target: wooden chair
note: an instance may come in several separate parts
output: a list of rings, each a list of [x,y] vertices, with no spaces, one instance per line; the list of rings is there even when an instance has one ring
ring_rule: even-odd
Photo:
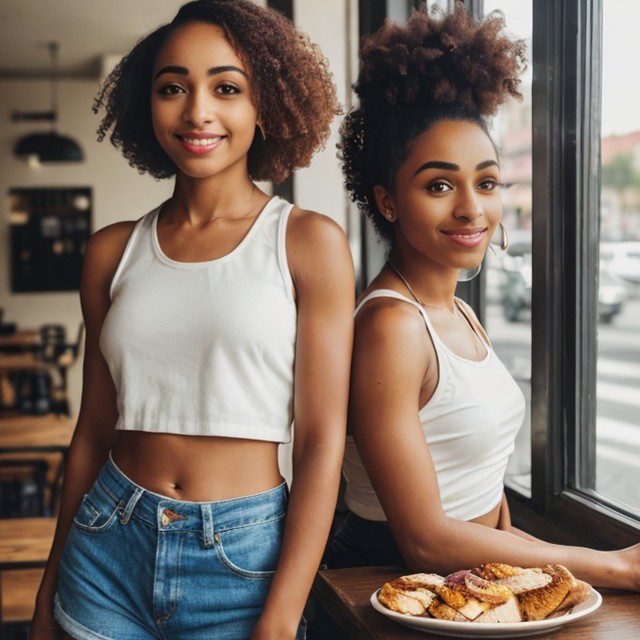
[[[45,495],[47,466],[47,461],[42,459],[42,455],[31,456],[23,454],[15,454],[10,457],[0,456],[0,503],[1,507],[0,518],[15,517],[44,516],[46,509],[46,499]],[[30,500],[24,491],[30,487],[35,488],[35,493]]]
[[[42,325],[40,332],[41,343],[40,350],[40,358],[45,362],[55,365],[60,380],[59,384],[52,386],[50,396],[53,413],[62,413],[66,415],[72,415],[68,395],[67,374],[68,368],[74,364],[79,356],[84,336],[85,325],[81,321],[74,343],[66,343],[66,329],[61,325]]]
[[[4,639],[10,631],[28,628],[35,603],[36,594],[42,572],[52,544],[56,523],[56,518],[19,518],[0,520],[0,639]]]
[[[50,516],[56,514],[59,494],[58,487],[61,481],[63,473],[63,454],[59,452],[21,452],[19,453],[0,453],[0,485],[4,485],[3,495],[8,490],[7,486],[14,482],[18,484],[33,481],[37,489],[36,500],[37,508],[35,512],[27,506],[26,510],[19,505],[17,511],[7,510],[4,504],[0,517]]]

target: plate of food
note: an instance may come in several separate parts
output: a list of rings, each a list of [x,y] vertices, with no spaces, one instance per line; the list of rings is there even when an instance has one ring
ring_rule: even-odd
[[[457,637],[473,637],[492,638],[519,637],[546,633],[593,613],[602,603],[602,596],[587,583],[576,579],[566,567],[557,564],[531,568],[524,568],[498,563],[489,563],[473,569],[458,571],[445,577],[435,574],[420,573],[404,576],[386,583],[371,596],[371,604],[377,611],[399,623],[420,631]]]

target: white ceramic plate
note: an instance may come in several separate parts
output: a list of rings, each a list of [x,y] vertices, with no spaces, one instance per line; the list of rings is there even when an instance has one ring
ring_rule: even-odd
[[[456,637],[509,638],[544,634],[591,614],[599,608],[602,602],[602,597],[596,590],[592,588],[590,595],[569,613],[559,617],[537,621],[513,623],[486,623],[458,622],[414,616],[398,613],[388,609],[379,602],[377,596],[379,589],[371,595],[370,602],[377,611],[397,622],[406,626],[426,633],[441,634]]]

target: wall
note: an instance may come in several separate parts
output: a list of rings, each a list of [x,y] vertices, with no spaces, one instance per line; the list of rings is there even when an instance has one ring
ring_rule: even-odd
[[[48,110],[49,106],[49,83],[43,80],[0,80],[0,156],[3,160],[0,175],[0,193],[3,197],[0,221],[0,304],[5,310],[5,321],[16,321],[20,327],[35,328],[48,321],[65,325],[70,336],[75,337],[81,318],[78,292],[37,294],[31,293],[14,294],[10,292],[9,257],[10,253],[7,196],[11,187],[25,187],[90,186],[93,191],[93,231],[117,221],[137,218],[171,194],[171,181],[159,182],[148,176],[140,176],[108,141],[98,143],[95,134],[100,118],[92,112],[93,98],[98,89],[97,81],[86,80],[66,80],[59,83],[59,114],[58,131],[71,136],[79,141],[85,153],[85,162],[77,164],[44,165],[37,169],[32,169],[12,156],[13,146],[20,136],[29,132],[47,129],[48,123],[11,123],[10,118],[12,111]],[[70,372],[70,388],[73,408],[78,409],[81,387],[81,367],[79,362]]]
[[[297,27],[308,34],[312,41],[319,45],[323,53],[329,61],[329,67],[333,75],[333,79],[337,87],[338,99],[341,105],[345,105],[347,91],[349,84],[347,60],[349,53],[347,39],[348,30],[347,19],[347,0],[324,0],[320,2],[311,2],[303,0],[294,0],[294,21]],[[310,166],[297,171],[295,175],[294,190],[296,202],[304,208],[318,211],[334,218],[346,229],[347,205],[342,176],[337,158],[338,129],[342,118],[338,117],[334,121],[331,128],[331,134],[325,148],[314,157]]]

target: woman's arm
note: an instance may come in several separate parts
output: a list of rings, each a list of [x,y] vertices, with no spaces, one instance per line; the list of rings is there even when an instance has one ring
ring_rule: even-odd
[[[506,531],[527,540],[545,544],[549,544],[519,529],[512,525],[511,521],[510,512],[506,495],[503,491],[503,496],[500,511],[498,524],[496,528],[502,531]]]
[[[354,285],[353,263],[345,235],[337,224],[324,216],[294,210],[287,232],[287,255],[296,290],[298,313],[294,393],[295,431],[293,453],[293,480],[281,554],[263,613],[253,635],[254,640],[283,640],[294,637],[326,543],[336,504],[345,439],[350,361],[353,341]]]
[[[100,352],[98,342],[101,326],[109,306],[109,288],[111,280],[134,224],[130,222],[113,225],[94,234],[88,244],[83,264],[80,292],[82,311],[86,329],[86,336],[83,369],[83,386],[81,404],[77,423],[67,456],[57,525],[53,543],[39,590],[31,633],[31,639],[53,637],[55,626],[53,616],[53,598],[56,588],[58,563],[72,520],[84,494],[89,490],[106,459],[115,437],[114,427],[117,419],[115,391],[108,368]]]
[[[418,417],[419,398],[425,371],[437,364],[437,357],[418,313],[411,306],[395,301],[371,305],[356,324],[351,386],[350,423],[359,452],[401,551],[409,565],[419,570],[446,571],[472,567],[483,563],[498,561],[521,566],[540,566],[551,563],[565,564],[577,577],[599,586],[635,589],[640,588],[640,545],[618,552],[602,552],[585,548],[557,545],[523,538],[512,533],[450,518],[443,511],[433,462]]]

